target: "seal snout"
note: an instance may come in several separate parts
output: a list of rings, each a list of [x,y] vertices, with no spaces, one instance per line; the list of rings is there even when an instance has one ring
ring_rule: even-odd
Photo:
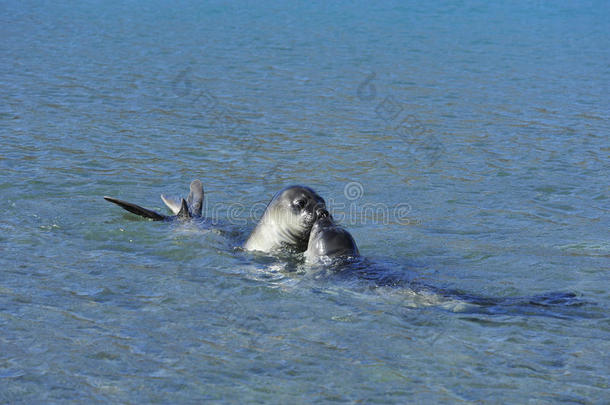
[[[326,218],[330,215],[328,211],[324,208],[317,208],[316,210],[316,214],[317,218]]]

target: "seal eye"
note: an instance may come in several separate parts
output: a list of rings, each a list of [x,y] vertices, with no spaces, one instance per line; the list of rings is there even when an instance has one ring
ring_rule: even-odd
[[[306,206],[306,201],[303,199],[299,199],[294,201],[294,205],[299,208],[302,209]]]

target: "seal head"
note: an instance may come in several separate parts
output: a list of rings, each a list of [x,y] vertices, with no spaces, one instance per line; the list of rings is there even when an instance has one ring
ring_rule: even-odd
[[[312,188],[297,185],[293,185],[280,190],[272,199],[267,206],[259,222],[243,246],[246,250],[266,252],[268,253],[279,250],[292,250],[303,253],[307,248],[311,228],[317,219],[317,211],[325,208],[325,201]]]
[[[356,243],[351,234],[345,229],[336,223],[326,209],[320,209],[317,213],[317,219],[312,227],[309,238],[307,251],[305,253],[305,257],[308,262],[315,262],[326,261],[330,259],[357,257],[359,253]]]

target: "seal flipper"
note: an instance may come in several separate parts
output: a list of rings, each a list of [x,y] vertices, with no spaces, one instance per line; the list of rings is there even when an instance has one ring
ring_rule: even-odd
[[[172,198],[166,196],[162,194],[161,197],[162,200],[169,209],[176,215],[180,212],[181,207],[181,203],[179,201]]]
[[[120,200],[112,197],[104,196],[105,200],[113,203],[118,205],[124,209],[128,211],[137,215],[157,221],[161,221],[166,220],[171,218],[156,212],[139,206],[135,204]]]
[[[191,182],[190,187],[190,192],[187,199],[188,206],[192,215],[197,217],[201,217],[202,213],[202,207],[204,196],[204,192],[202,184],[200,180],[196,179]]]
[[[202,213],[202,207],[204,196],[204,190],[201,181],[197,179],[191,182],[190,187],[190,192],[186,200],[190,212],[192,217],[201,217]],[[162,194],[161,198],[167,207],[177,216],[180,212],[182,207],[181,205],[181,201],[172,198]]]
[[[183,197],[182,199],[180,211],[177,214],[178,219],[188,219],[192,218],[192,216],[189,210],[189,208],[185,199]]]

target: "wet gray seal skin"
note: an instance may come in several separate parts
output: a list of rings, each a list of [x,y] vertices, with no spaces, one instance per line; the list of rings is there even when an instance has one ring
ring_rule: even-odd
[[[330,214],[324,209],[320,209],[317,213],[318,218],[312,227],[305,256],[307,262],[313,263],[341,258],[354,258],[359,256],[359,251],[355,241],[351,234],[345,229],[336,223]]]
[[[317,211],[325,208],[325,201],[312,188],[297,185],[293,185],[280,190],[272,199],[267,206],[259,222],[245,243],[244,248],[251,251],[258,251],[268,253],[287,249],[299,252],[303,252],[307,249],[311,228],[317,219]]]
[[[202,183],[198,180],[194,180],[190,186],[190,192],[187,199],[182,198],[180,202],[169,198],[163,195],[161,197],[164,202],[175,215],[171,216],[164,215],[156,212],[128,202],[111,197],[104,196],[105,200],[118,205],[124,209],[137,215],[157,221],[164,221],[176,219],[189,219],[195,217],[201,217],[204,194]]]

